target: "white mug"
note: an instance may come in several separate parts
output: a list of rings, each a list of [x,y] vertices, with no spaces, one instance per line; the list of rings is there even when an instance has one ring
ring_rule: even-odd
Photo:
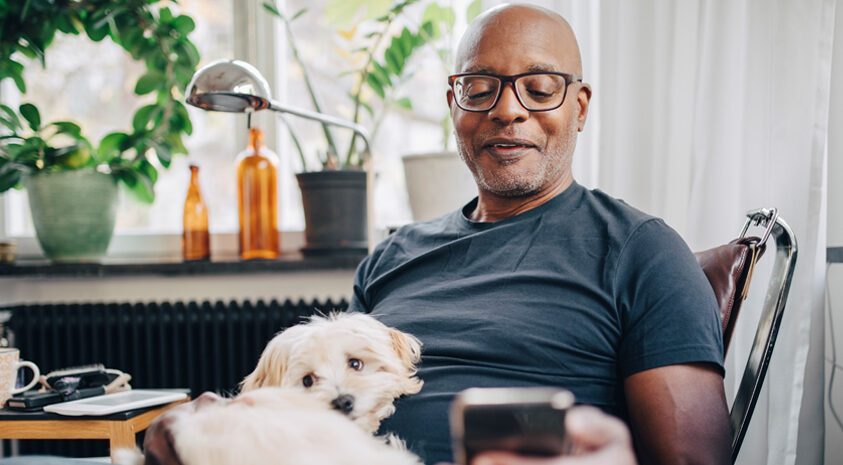
[[[6,402],[11,396],[25,391],[31,388],[37,384],[40,376],[40,371],[37,365],[31,362],[19,360],[19,349],[15,348],[2,348],[0,351],[0,408],[4,407]],[[15,388],[18,370],[23,367],[30,368],[33,372],[33,377],[30,383],[23,387],[19,388]]]

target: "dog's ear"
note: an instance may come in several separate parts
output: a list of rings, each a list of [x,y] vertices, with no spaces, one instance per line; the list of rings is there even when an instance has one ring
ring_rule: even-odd
[[[415,337],[409,334],[390,328],[389,332],[392,342],[395,351],[407,371],[408,377],[403,380],[400,384],[399,391],[399,395],[409,395],[418,393],[422,389],[423,381],[416,376],[416,364],[421,360],[421,349],[422,343]]]
[[[421,343],[417,338],[413,336],[395,329],[390,328],[389,332],[394,350],[404,365],[410,372],[415,373],[415,365],[421,360]]]
[[[254,371],[247,376],[240,384],[240,393],[245,392],[267,386],[281,386],[282,381],[286,370],[287,362],[287,354],[279,335],[274,338],[266,347],[263,352]]]

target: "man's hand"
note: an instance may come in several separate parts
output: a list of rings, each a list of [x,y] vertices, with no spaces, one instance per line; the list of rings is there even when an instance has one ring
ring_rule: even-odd
[[[631,427],[636,442],[640,462],[650,465],[677,465],[681,464],[720,465],[730,462],[731,429],[722,375],[714,366],[705,364],[688,364],[667,366],[644,371],[630,376],[624,382]]]
[[[478,455],[470,465],[636,465],[635,459],[628,430],[620,420],[607,415],[592,407],[579,406],[571,409],[566,417],[566,429],[575,451],[575,455],[550,458],[541,458],[525,457],[503,452],[491,452]]]

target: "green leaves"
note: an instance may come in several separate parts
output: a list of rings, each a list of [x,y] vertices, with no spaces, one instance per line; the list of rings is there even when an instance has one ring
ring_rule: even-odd
[[[466,12],[466,21],[469,23],[475,19],[482,11],[482,0],[473,0],[468,6]]]
[[[101,140],[95,156],[98,162],[103,163],[119,158],[121,153],[131,148],[133,144],[129,135],[121,132],[115,132],[107,135]]]
[[[22,93],[26,93],[26,86],[22,76],[23,76],[23,65],[9,58],[4,59],[3,55],[0,55],[0,83],[4,78],[8,78],[12,79],[19,91]]]
[[[390,13],[393,6],[393,0],[329,0],[325,10],[325,14],[329,23],[337,27],[342,28],[352,26],[357,23],[373,19],[379,19]]]
[[[273,15],[280,18],[285,19],[285,17],[282,13],[273,2],[263,2],[262,6],[266,10]]]
[[[112,166],[112,174],[125,184],[131,193],[139,200],[146,203],[151,203],[155,200],[154,187],[154,182],[146,175],[134,167],[123,165]]]
[[[389,90],[402,80],[405,74],[405,67],[414,53],[427,42],[426,37],[431,37],[429,26],[416,34],[409,29],[405,27],[391,39],[389,46],[384,50],[382,62],[375,59],[372,60],[366,79],[366,84],[382,100],[386,99]],[[432,24],[428,22],[424,25]]]
[[[442,25],[448,31],[452,31],[456,20],[456,15],[452,8],[445,7],[433,2],[428,5],[422,15],[422,24],[429,24],[429,29],[424,32],[429,32],[429,38],[434,39],[441,37],[442,33],[437,25]]]
[[[4,192],[12,188],[17,187],[20,183],[22,175],[22,171],[19,170],[12,167],[4,168],[6,169],[0,169],[0,192]]]
[[[166,83],[166,81],[161,73],[157,71],[149,71],[138,79],[134,91],[138,95],[144,95],[153,91],[163,83]]]
[[[155,118],[160,116],[162,108],[157,105],[152,104],[141,107],[134,115],[132,124],[133,128],[136,133],[142,133],[152,129],[155,125]],[[160,123],[160,118],[158,120]]]
[[[28,103],[20,106],[19,110],[21,114],[28,123],[32,130],[37,132],[40,128],[41,123],[41,119],[40,114],[38,110],[34,105]]]
[[[11,58],[19,54],[43,62],[46,50],[57,33],[84,34],[95,42],[108,37],[148,68],[139,78],[133,88],[137,95],[152,95],[133,115],[131,129],[109,133],[95,147],[86,139],[80,126],[70,121],[45,122],[35,105],[27,103],[16,109],[0,104],[0,192],[18,183],[22,172],[41,170],[66,170],[105,165],[142,200],[151,201],[154,197],[152,188],[158,177],[157,168],[171,165],[173,155],[187,153],[181,138],[193,132],[188,112],[181,102],[183,91],[200,61],[199,51],[189,38],[197,24],[187,15],[177,14],[167,6],[176,1],[154,0],[126,1],[122,0],[72,1],[42,0],[0,0],[0,80],[11,79],[23,94],[27,91],[23,77],[24,65]]]
[[[195,23],[190,17],[183,15],[176,17],[172,22],[171,26],[183,35],[187,35],[195,29]]]
[[[10,107],[4,104],[0,104],[0,123],[12,133],[14,134],[22,130],[23,128],[21,121],[16,112]]]
[[[65,134],[76,139],[82,138],[82,131],[80,126],[72,122],[60,121],[62,122],[55,122],[50,125],[56,128],[56,135],[61,134]]]

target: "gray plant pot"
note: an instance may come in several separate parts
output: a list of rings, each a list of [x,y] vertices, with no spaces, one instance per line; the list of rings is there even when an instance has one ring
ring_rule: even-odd
[[[302,253],[309,256],[324,255],[366,254],[368,250],[367,233],[366,177],[365,171],[322,171],[301,173],[296,175],[301,192],[305,219],[305,245],[302,249]]]
[[[110,175],[101,173],[89,169],[37,174],[24,177],[24,185],[28,194],[30,209],[38,240],[46,256],[54,262],[86,262],[97,261],[106,254],[114,229],[118,198],[118,189],[114,178]]]
[[[408,197],[414,221],[426,221],[456,210],[464,205],[477,196],[477,188],[471,172],[456,152],[435,152],[429,153],[407,155],[402,158]]]

